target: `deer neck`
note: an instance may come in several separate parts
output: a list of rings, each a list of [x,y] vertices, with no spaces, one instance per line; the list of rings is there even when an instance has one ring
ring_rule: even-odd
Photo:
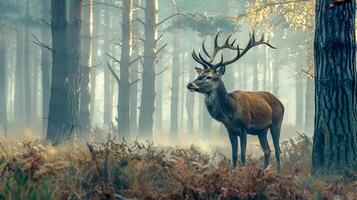
[[[211,116],[215,119],[222,122],[223,123],[228,123],[228,122],[233,115],[234,110],[233,101],[226,89],[222,80],[220,80],[220,81],[217,88],[213,91],[212,92],[205,95],[205,103],[208,110]]]

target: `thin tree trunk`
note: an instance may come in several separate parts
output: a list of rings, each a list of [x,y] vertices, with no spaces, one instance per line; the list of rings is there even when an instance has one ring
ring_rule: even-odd
[[[30,36],[29,28],[29,24],[27,22],[25,25],[25,35],[24,56],[24,62],[25,66],[24,67],[24,71],[25,97],[26,101],[25,108],[25,126],[26,128],[30,128],[32,123],[32,106],[31,83],[31,74],[30,53],[30,40],[29,36]],[[30,17],[30,0],[26,0],[26,11],[25,15],[28,20]]]
[[[329,8],[329,1],[321,0],[316,0],[316,24],[314,48],[315,52],[315,91],[315,128],[313,140],[313,152],[312,156],[313,166],[313,171],[318,172],[322,171],[328,173],[335,169],[343,171],[350,169],[352,172],[356,170],[357,152],[357,83],[355,26],[356,0],[348,1],[341,5]]]
[[[303,90],[304,92],[304,87],[302,77],[297,75],[296,77],[295,75],[295,89],[296,113],[295,124],[297,131],[302,131],[304,127],[303,125],[304,121],[304,95]],[[299,64],[296,64],[296,71],[299,72],[301,67]]]
[[[131,121],[130,122],[130,126],[131,132],[133,136],[137,136],[138,132],[138,122],[137,118],[138,114],[138,83],[134,83],[130,88],[130,117]],[[139,56],[140,49],[139,42],[140,33],[139,24],[134,22],[132,28],[133,32],[133,36],[134,46],[137,46],[136,47],[133,51],[132,60],[138,58]],[[135,81],[139,79],[138,68],[139,70],[139,62],[134,62],[131,66],[131,78],[131,82]],[[140,17],[139,10],[135,10],[133,18],[133,21],[138,18]],[[134,0],[134,4],[137,5],[141,5],[141,0]]]
[[[132,14],[131,16],[132,0],[123,0],[122,3],[123,8],[122,11],[122,38],[121,51],[120,68],[120,72],[118,104],[118,134],[122,137],[130,137],[130,125],[129,104],[130,86],[129,82],[130,76],[130,69],[131,47],[131,20]]]
[[[144,62],[142,80],[142,86],[141,103],[139,121],[139,133],[145,138],[151,138],[153,134],[153,120],[155,97],[155,62],[157,54],[156,50],[157,42],[157,0],[147,0],[145,10],[145,24],[144,55]]]
[[[17,25],[16,28],[16,57],[19,59],[16,59],[16,63],[15,82],[15,89],[14,102],[15,100],[14,107],[14,112],[15,110],[14,117],[15,121],[24,123],[25,119],[24,111],[25,109],[25,94],[24,87],[25,89],[24,78],[24,65],[22,57],[23,59],[23,43],[24,39],[23,34],[23,30],[21,26]],[[21,126],[22,129],[25,126]]]
[[[156,95],[155,108],[155,129],[158,131],[162,131],[162,115],[163,109],[162,111],[163,97],[163,75],[159,75],[157,78],[156,91],[157,97]]]
[[[48,114],[50,94],[51,82],[51,67],[50,54],[49,50],[45,48],[41,48],[41,61],[42,83],[42,132],[44,136],[47,131]],[[49,3],[51,3],[47,0],[43,0],[42,3],[42,16],[43,20],[48,21],[50,20],[50,7]],[[46,26],[42,26],[41,29],[41,38],[42,42],[49,45],[50,41],[50,32],[48,27]]]
[[[195,100],[194,102],[195,95],[193,94],[188,90],[187,91],[186,105],[187,119],[187,131],[191,136],[194,130],[194,118]],[[194,61],[190,56],[189,69],[189,80],[191,81],[195,79],[196,72],[192,66],[194,66]]]
[[[179,83],[181,66],[180,65],[180,57],[178,49],[180,48],[179,45],[179,35],[178,30],[174,30],[173,35],[172,33],[173,45],[172,65],[171,86],[171,106],[170,127],[171,141],[175,144],[178,140],[178,113],[179,93]]]
[[[92,65],[92,35],[91,25],[93,21],[93,0],[86,0],[86,4],[88,4],[88,6],[84,8],[84,19],[83,28],[84,32],[82,49],[83,54],[82,59],[81,69],[80,90],[80,107],[79,120],[79,124],[81,128],[81,135],[83,136],[89,131],[90,123],[90,109],[91,95],[90,97],[91,92],[90,83],[91,77],[90,68]]]
[[[67,95],[68,88],[67,81],[67,74],[68,70],[67,59],[68,55],[67,54],[67,32],[66,9],[66,1],[51,0],[51,5],[52,18],[51,22],[52,42],[53,53],[52,56],[53,63],[52,68],[51,92],[49,108],[49,114],[48,125],[47,138],[55,143],[60,142],[60,140],[69,136],[67,120],[67,114],[68,110],[67,103],[68,100]]]
[[[7,86],[6,79],[7,75],[6,64],[6,54],[5,35],[4,26],[1,20],[0,22],[0,127],[1,129],[6,128],[7,124]]]
[[[103,57],[104,73],[104,97],[103,118],[103,122],[105,127],[108,128],[111,126],[112,122],[113,107],[111,83],[112,81],[112,76],[109,69],[105,66],[107,65],[109,61],[108,56],[104,55]],[[109,9],[113,9],[109,7],[107,7],[107,8],[104,15],[104,21],[105,25],[104,25],[106,30],[110,30],[111,20],[111,14],[112,14]],[[109,53],[110,46],[109,39],[107,36],[105,39],[104,37],[104,53]]]
[[[72,126],[71,131],[77,130],[79,126],[79,110],[80,86],[80,82],[81,48],[80,36],[81,28],[81,16],[82,0],[72,0],[70,5],[68,39],[68,77],[67,75],[68,81],[68,100],[67,123]]]

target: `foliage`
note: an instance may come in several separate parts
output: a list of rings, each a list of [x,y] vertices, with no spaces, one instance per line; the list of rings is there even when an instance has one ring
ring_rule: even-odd
[[[73,146],[69,144],[54,148],[50,146],[44,146],[37,142],[17,143],[6,141],[0,146],[0,150],[3,157],[1,165],[2,171],[0,183],[0,197],[10,199],[35,199],[124,199],[128,198],[141,199],[257,199],[311,199],[315,198],[326,199],[353,199],[357,195],[354,182],[346,182],[342,179],[318,179],[310,176],[309,172],[311,149],[311,139],[301,134],[298,138],[287,141],[282,144],[283,166],[281,174],[277,174],[273,165],[264,170],[260,160],[249,158],[246,166],[239,166],[233,170],[229,161],[223,157],[203,153],[197,147],[160,149],[156,148],[150,141],[129,143],[124,140],[117,142],[112,138],[103,143],[93,143],[87,144],[87,148]]]
[[[270,19],[269,17],[273,15],[277,16],[281,16],[289,26],[296,29],[300,28],[304,30],[308,30],[312,31],[314,24],[314,19],[315,5],[314,1],[306,0],[289,1],[271,0],[258,0],[249,5],[248,14],[248,23],[253,24],[258,23],[266,21]]]
[[[224,32],[228,32],[230,33],[238,31],[238,27],[236,23],[230,18],[225,16],[215,15],[216,16],[211,16],[199,14],[194,14],[192,15],[187,15],[184,17],[180,17],[180,19],[178,20],[173,20],[170,25],[167,26],[165,30],[167,31],[171,31],[175,29],[179,29],[190,30],[196,31],[201,37],[205,36],[210,35],[212,36],[216,34],[218,30],[220,30]]]

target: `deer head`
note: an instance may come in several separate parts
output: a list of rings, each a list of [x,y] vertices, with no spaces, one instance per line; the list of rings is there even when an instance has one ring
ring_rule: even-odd
[[[235,62],[245,55],[250,49],[256,46],[264,44],[274,49],[276,49],[265,40],[263,35],[260,40],[256,41],[254,30],[249,36],[250,39],[244,49],[241,49],[238,44],[236,46],[236,39],[230,42],[231,35],[227,37],[224,44],[221,46],[218,45],[219,31],[216,35],[214,41],[214,48],[212,54],[209,54],[205,46],[205,40],[202,44],[202,49],[204,53],[209,59],[205,59],[200,53],[196,54],[195,50],[193,50],[192,56],[195,61],[202,65],[203,68],[195,67],[196,72],[198,73],[198,77],[187,85],[188,89],[193,92],[197,92],[205,94],[211,93],[211,92],[216,90],[221,83],[221,77],[224,75],[226,67],[227,66]],[[226,61],[221,53],[220,62],[213,64],[213,63],[219,51],[226,49],[236,51],[236,57]]]

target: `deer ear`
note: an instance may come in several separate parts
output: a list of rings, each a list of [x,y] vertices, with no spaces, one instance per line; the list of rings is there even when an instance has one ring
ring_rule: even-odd
[[[195,67],[195,69],[198,74],[202,74],[204,70],[198,67]]]
[[[216,69],[216,73],[218,76],[222,76],[225,72],[225,68],[226,69],[225,65],[223,65],[221,66]]]

